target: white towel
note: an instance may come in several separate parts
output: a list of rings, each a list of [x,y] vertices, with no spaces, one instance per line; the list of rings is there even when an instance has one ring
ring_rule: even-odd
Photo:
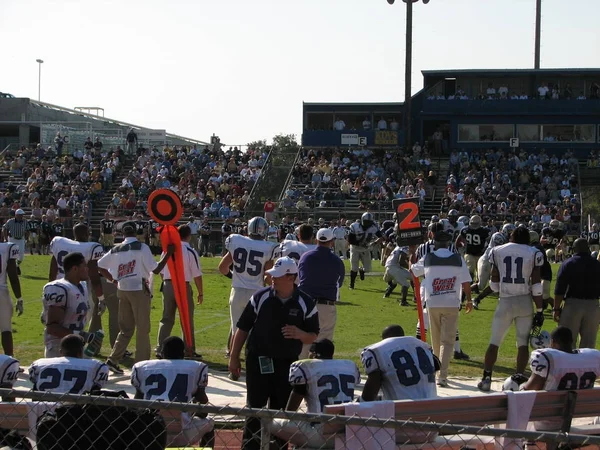
[[[347,425],[345,433],[345,439],[336,439],[335,444],[335,450],[396,450],[395,435],[395,430],[391,428],[368,427],[357,425]],[[395,417],[395,411],[394,402],[390,401],[380,401],[376,402],[352,403],[345,404],[345,416],[374,417],[380,419],[387,419]]]
[[[534,403],[536,398],[536,391],[517,391],[519,392],[506,391],[508,402],[508,407],[507,422],[505,428],[513,430],[526,430]],[[520,450],[524,448],[524,444],[522,439],[503,438],[498,438],[495,445],[496,449],[509,450]]]
[[[45,411],[49,411],[53,412],[61,404],[57,402],[27,402],[28,410],[28,416],[29,432],[28,437],[33,440],[36,441],[37,426],[37,422],[38,418],[42,416]]]

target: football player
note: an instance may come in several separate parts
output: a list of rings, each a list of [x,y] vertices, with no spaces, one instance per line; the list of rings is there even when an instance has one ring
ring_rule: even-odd
[[[110,249],[114,244],[114,234],[115,221],[109,217],[108,211],[106,212],[103,219],[100,221],[100,225],[101,237],[100,241],[106,250]]]
[[[382,234],[374,220],[372,213],[366,211],[361,217],[360,222],[355,222],[351,224],[348,236],[348,242],[350,246],[350,258],[351,262],[350,283],[349,288],[354,289],[357,276],[360,272],[360,279],[364,281],[365,272],[371,272],[372,262],[371,247],[382,241]],[[358,266],[362,263],[362,267]]]
[[[541,280],[543,291],[542,297],[543,303],[543,308],[546,309],[554,304],[554,300],[551,295],[552,268],[542,247],[540,243],[539,235],[536,231],[530,230],[530,244],[542,253],[544,257],[544,263],[542,267],[540,272]]]
[[[543,228],[540,242],[545,251],[546,255],[551,262],[557,262],[556,257],[556,250],[561,244],[561,242],[565,236],[565,232],[562,228],[561,222],[553,218],[550,222],[549,227]]]
[[[75,240],[58,236],[53,239],[50,244],[50,252],[52,255],[49,273],[49,282],[64,277],[63,258],[70,253],[79,253],[83,255],[88,266],[88,272],[91,283],[97,298],[99,302],[104,302],[104,299],[100,277],[98,270],[97,262],[104,254],[104,250],[103,246],[96,242],[89,242],[89,229],[87,225],[81,224],[77,224],[73,229]],[[96,313],[92,318],[92,321],[99,322],[94,324],[94,331],[101,328],[100,320]],[[93,310],[100,308],[104,312],[104,304],[97,306],[95,299],[92,299],[90,306],[93,306]]]
[[[270,242],[277,243],[278,241],[278,233],[279,229],[276,225],[274,221],[270,221],[269,223],[267,240]]]
[[[600,250],[600,233],[598,229],[598,225],[595,223],[593,223],[590,230],[584,233],[582,233],[582,237],[588,238],[587,239],[589,247],[592,252]]]
[[[157,222],[152,219],[148,221],[147,229],[148,241],[148,245],[157,252],[160,253],[160,239],[158,229],[161,225]]]
[[[233,234],[227,237],[225,244],[226,253],[221,260],[218,267],[220,272],[232,280],[232,287],[229,300],[231,324],[231,336],[235,335],[237,322],[251,297],[256,291],[263,288],[266,282],[270,285],[270,277],[266,276],[267,280],[265,280],[265,271],[272,268],[276,244],[266,241],[268,229],[268,224],[263,217],[254,217],[248,223],[248,231],[249,237]]]
[[[56,393],[82,394],[102,389],[108,380],[109,371],[107,365],[95,359],[84,359],[84,339],[80,336],[71,334],[62,338],[60,342],[60,356],[56,357],[39,359],[33,362],[28,370],[29,378],[33,385],[33,389],[39,391],[48,391]]]
[[[500,232],[493,233],[490,239],[488,246],[483,255],[478,261],[477,271],[478,275],[478,283],[472,284],[472,290],[478,294],[474,301],[473,305],[474,309],[478,309],[482,300],[493,292],[489,284],[492,267],[489,257],[490,252],[494,247],[506,244],[511,233],[514,229],[513,224],[505,224]]]
[[[403,306],[410,306],[407,301],[408,289],[411,284],[412,276],[408,270],[409,256],[409,251],[408,247],[404,247],[396,246],[389,256],[387,258],[385,262],[385,271],[383,279],[388,285],[384,294],[383,298],[388,298],[399,283],[402,287],[402,297],[400,305]]]
[[[382,333],[382,340],[365,348],[361,355],[361,361],[367,375],[367,379],[361,397],[361,401],[375,401],[382,390],[384,400],[417,400],[432,399],[437,397],[437,390],[435,380],[435,372],[439,370],[440,366],[439,360],[435,357],[429,345],[413,337],[405,336],[402,327],[398,325],[392,325],[385,328]],[[422,443],[435,438],[435,434],[428,435],[424,432],[406,426],[396,430],[396,442],[401,443],[408,441],[412,443]]]
[[[600,351],[595,349],[573,349],[574,341],[571,330],[565,326],[560,326],[551,332],[550,348],[540,349],[533,351],[530,360],[531,376],[520,389],[527,390],[543,390],[548,391],[590,389],[594,388],[595,381],[600,375]],[[555,422],[550,421],[534,422],[535,430],[544,431],[557,431],[561,428],[562,420]]]
[[[2,354],[0,354],[0,388],[8,389],[12,389],[13,385],[17,381],[18,375],[21,371],[19,361],[11,356]],[[3,397],[2,400],[3,402],[15,401],[14,398]]]
[[[470,218],[468,226],[463,228],[460,232],[455,244],[457,248],[465,246],[465,259],[472,279],[475,279],[479,260],[484,253],[491,232],[486,228],[482,227],[482,220],[479,215],[475,215]]]
[[[17,262],[19,255],[19,249],[17,245],[13,243],[0,243],[0,322],[1,342],[5,354],[12,356],[14,353],[12,327],[13,305],[8,288],[7,281],[7,275],[9,280],[14,294],[17,300],[15,309],[19,316],[23,314],[24,310],[23,302],[19,277],[18,278]]]
[[[455,240],[462,226],[463,225],[458,223],[459,216],[459,212],[455,209],[451,209],[448,213],[446,218],[439,221],[444,225],[444,231],[445,231],[453,236],[453,241]]]
[[[64,277],[48,283],[43,287],[43,305],[42,320],[45,325],[44,337],[45,347],[45,358],[60,357],[60,342],[63,337],[72,334],[79,334],[87,341],[91,341],[94,335],[84,331],[87,324],[87,314],[89,307],[87,286],[85,281],[88,277],[88,265],[82,253],[68,253],[62,260],[62,265],[64,269]]]
[[[544,320],[542,302],[542,295],[543,291],[540,273],[544,260],[542,253],[530,245],[529,229],[522,227],[518,227],[512,232],[509,243],[493,248],[490,253],[489,258],[492,265],[492,274],[490,284],[491,289],[499,294],[499,299],[493,319],[490,342],[485,355],[484,368],[482,380],[477,384],[480,390],[486,392],[490,391],[493,367],[497,359],[499,347],[512,323],[515,322],[518,352],[517,356],[515,377],[522,379],[529,355],[529,335],[532,327],[542,327]],[[536,314],[533,313],[532,296],[536,306]]]
[[[145,242],[145,239],[147,232],[146,232],[148,224],[148,221],[146,221],[141,213],[139,213],[135,216],[134,220],[136,231],[136,233],[137,239],[141,241],[141,242]]]
[[[41,248],[39,244],[40,233],[40,229],[41,221],[37,219],[34,215],[31,215],[30,219],[27,220],[28,236],[28,242],[31,256],[37,250],[38,254],[41,255]]]
[[[206,387],[208,383],[208,366],[204,363],[197,361],[184,359],[185,349],[184,341],[180,337],[170,336],[163,341],[162,352],[163,359],[141,361],[132,366],[131,383],[136,389],[135,398],[156,401],[177,402],[207,404]],[[198,445],[205,434],[213,430],[214,426],[212,419],[194,416],[182,411],[181,415],[182,425],[182,441],[173,442],[173,445],[185,447]]]
[[[290,366],[289,381],[293,388],[286,406],[286,411],[297,411],[304,399],[307,405],[307,413],[323,414],[324,407],[328,405],[350,402],[354,401],[354,387],[360,383],[360,371],[354,362],[349,360],[333,360],[334,350],[334,345],[328,338],[313,342],[310,348],[309,359],[297,361]],[[274,419],[271,430],[276,436],[299,447],[333,448],[334,435],[324,436],[321,432],[322,423],[313,424],[303,421],[293,421],[285,419]]]
[[[285,240],[281,241],[274,251],[274,255],[273,259],[275,260],[281,257],[288,256],[298,262],[301,256],[308,251],[313,250],[317,247],[313,242],[313,227],[306,224],[304,224],[299,227],[297,236],[299,241],[295,239],[291,240],[286,238]]]

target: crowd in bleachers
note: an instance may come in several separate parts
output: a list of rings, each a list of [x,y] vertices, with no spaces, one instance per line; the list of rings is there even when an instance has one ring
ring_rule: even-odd
[[[4,220],[8,215],[8,209],[31,208],[32,214],[39,219],[48,212],[68,223],[73,216],[89,221],[94,203],[100,198],[118,174],[123,160],[123,153],[121,149],[102,149],[101,141],[99,145],[76,149],[69,154],[59,155],[55,146],[44,147],[40,144],[30,147],[22,146],[16,154],[5,156],[2,169],[12,172],[8,180],[0,186],[0,215]]]
[[[489,149],[457,152],[453,151],[450,157],[450,167],[445,196],[442,201],[442,212],[446,213],[449,209],[456,209],[462,214],[477,214],[500,221],[505,220],[528,223],[532,221],[536,222],[547,223],[552,219],[557,219],[566,224],[568,230],[576,230],[579,225],[581,216],[581,207],[579,199],[578,172],[578,161],[569,150],[560,156],[549,155],[543,150],[529,153],[523,150],[509,151]]]
[[[431,193],[436,181],[436,175],[433,169],[430,154],[426,144],[422,148],[417,142],[410,153],[399,149],[379,150],[335,148],[317,149],[306,148],[302,150],[299,158],[292,172],[292,181],[282,198],[281,207],[286,210],[296,209],[301,211],[316,208],[343,208],[347,200],[357,200],[360,204],[360,210],[374,210],[391,208],[391,200],[419,196],[423,199]]]
[[[197,147],[174,146],[165,148],[138,149],[138,155],[133,168],[122,178],[121,183],[109,206],[109,214],[115,216],[126,215],[146,211],[148,195],[155,189],[170,188],[179,194],[183,201],[186,213],[196,216],[225,219],[240,217],[253,185],[258,178],[267,157],[267,152],[263,149],[250,148],[244,154],[236,147],[224,150],[217,146],[210,146],[201,149]]]
[[[562,85],[555,83],[542,82],[534,92],[528,93],[524,91],[519,92],[509,89],[508,83],[502,82],[497,83],[489,82],[486,89],[479,92],[467,92],[458,85],[454,93],[446,93],[438,92],[434,89],[429,92],[426,100],[467,100],[471,99],[482,100],[527,100],[531,99],[548,100],[557,100],[561,99],[572,100],[596,100],[600,99],[600,85],[597,83],[591,83],[588,94],[582,91],[575,92],[569,83]]]

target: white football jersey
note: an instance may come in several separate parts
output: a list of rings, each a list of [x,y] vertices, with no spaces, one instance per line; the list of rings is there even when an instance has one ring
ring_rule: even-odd
[[[13,259],[17,260],[19,256],[19,249],[17,245],[13,243],[0,243],[0,286],[7,286],[7,267],[9,259]]]
[[[58,236],[53,238],[50,244],[50,251],[56,260],[58,267],[57,279],[63,278],[64,276],[63,258],[70,253],[82,253],[87,264],[90,260],[99,260],[104,254],[104,249],[99,243],[93,242],[81,242]]]
[[[277,259],[281,257],[288,256],[293,259],[298,263],[302,255],[307,252],[316,248],[316,245],[308,245],[298,241],[290,240],[284,240],[275,248],[274,255],[273,259]]]
[[[289,381],[292,386],[306,385],[307,394],[306,400],[309,413],[321,413],[326,405],[350,402],[354,401],[354,387],[360,383],[360,371],[354,362],[349,360],[335,360],[307,359],[297,361],[290,366]]]
[[[273,242],[278,242],[278,236],[279,228],[276,226],[269,226],[268,231],[268,238],[267,236],[268,241]]]
[[[0,357],[0,385],[5,386],[10,386],[12,387],[18,376],[20,365],[18,360],[10,356],[2,354]]]
[[[60,307],[65,310],[64,319],[60,325],[73,331],[80,331],[85,329],[87,320],[86,318],[89,307],[87,286],[85,282],[81,282],[79,286],[75,285],[63,278],[47,283],[43,289],[43,319],[45,324],[47,321],[47,316],[48,308],[52,306]],[[58,338],[50,335],[45,332],[45,342]]]
[[[526,295],[530,294],[531,288],[530,277],[535,267],[541,267],[544,263],[544,256],[537,248],[527,245],[512,243],[506,244],[494,247],[490,252],[489,261],[498,268],[500,276],[500,284],[499,297],[510,297]]]
[[[435,378],[435,364],[433,354],[429,345],[413,337],[405,336],[385,339],[364,349],[361,355],[362,364],[367,374],[378,370],[382,372],[382,389],[385,400],[401,400],[410,399],[415,400],[428,399],[437,397]]]
[[[357,245],[365,247],[372,242],[377,239],[377,237],[381,236],[381,233],[377,224],[373,224],[365,230],[360,223],[355,222],[350,225],[349,234],[354,234],[359,244]]]
[[[57,393],[83,394],[104,387],[108,379],[109,371],[107,365],[97,360],[69,357],[57,357],[55,358],[44,358],[34,361],[29,368],[29,378],[34,387],[34,390],[41,391],[49,391]]]
[[[545,348],[536,350],[532,352],[530,360],[531,372],[547,379],[543,389],[548,391],[557,390],[566,390],[589,389],[593,388],[597,377],[600,376],[600,350],[584,348],[576,350],[572,353],[568,353],[563,351],[551,348]]]
[[[396,246],[386,260],[385,267],[394,267],[392,266],[400,267],[400,260],[403,254],[408,255],[408,247],[402,247]]]
[[[133,366],[131,376],[131,384],[144,395],[144,399],[151,400],[190,402],[199,389],[204,389],[208,383],[208,366],[202,362],[190,360],[175,360],[163,359],[161,360],[151,360],[138,362]]]
[[[228,236],[225,242],[225,247],[232,257],[233,265],[232,287],[236,288],[253,289],[258,290],[263,288],[264,270],[265,264],[272,260],[277,243],[261,240],[257,240],[237,234],[233,234]]]

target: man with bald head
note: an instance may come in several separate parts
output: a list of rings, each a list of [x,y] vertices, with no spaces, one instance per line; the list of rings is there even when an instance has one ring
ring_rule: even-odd
[[[578,348],[595,348],[596,338],[600,322],[600,308],[598,302],[600,295],[600,262],[592,257],[587,241],[581,237],[574,242],[573,249],[574,256],[563,262],[559,270],[555,287],[554,312],[554,319],[561,326],[565,326],[571,330],[575,342],[579,336],[580,340]]]

